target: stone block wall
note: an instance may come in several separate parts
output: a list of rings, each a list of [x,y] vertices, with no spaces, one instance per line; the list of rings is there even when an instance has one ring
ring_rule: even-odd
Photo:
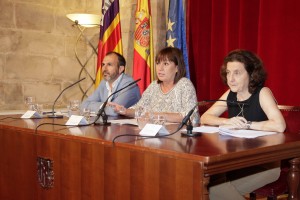
[[[65,108],[70,99],[84,99],[80,86],[84,91],[89,88],[88,95],[92,93],[94,89],[91,78],[86,73],[86,71],[94,78],[95,74],[97,58],[92,49],[83,38],[79,38],[78,43],[77,38],[80,31],[66,16],[66,14],[73,13],[82,13],[101,14],[101,6],[102,0],[73,0],[69,1],[63,0],[0,0],[0,110],[18,110],[25,109],[24,102],[24,96],[35,96],[38,103],[43,103],[45,108],[51,108],[53,102],[61,91],[68,86],[79,79],[79,74],[87,79],[76,85],[64,92],[58,101],[57,107]],[[122,29],[123,53],[127,61],[127,67],[126,72],[132,74],[133,52],[134,18],[136,6],[136,0],[119,0],[120,4],[121,26]],[[153,29],[153,37],[155,53],[165,46],[166,18],[167,0],[151,0],[151,4]],[[99,34],[99,27],[85,29],[84,33],[94,46],[97,47]],[[81,63],[87,62],[86,68],[82,71],[81,67],[75,56],[75,46]],[[87,63],[88,56],[92,58]]]

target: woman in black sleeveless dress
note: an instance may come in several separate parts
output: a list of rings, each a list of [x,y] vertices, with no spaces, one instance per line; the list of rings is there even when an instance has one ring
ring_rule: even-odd
[[[264,86],[266,78],[266,73],[264,69],[262,61],[252,52],[244,50],[234,50],[225,57],[221,71],[221,76],[225,84],[229,85],[229,90],[226,91],[214,105],[203,114],[200,121],[202,125],[204,124],[209,125],[224,126],[228,128],[241,129],[249,129],[267,131],[283,132],[286,127],[285,121],[280,111],[277,106],[277,103],[270,89]],[[278,165],[264,168],[252,167],[251,172],[240,170],[233,172],[238,175],[233,179],[227,176],[227,181],[220,184],[213,185],[209,188],[210,194],[210,199],[234,200],[244,199],[243,195],[251,192],[261,187],[278,179],[280,172]],[[228,111],[228,118],[220,117],[225,111]]]

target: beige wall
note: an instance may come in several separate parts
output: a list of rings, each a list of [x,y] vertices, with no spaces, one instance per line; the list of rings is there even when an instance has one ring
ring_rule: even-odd
[[[66,18],[66,14],[78,12],[83,13],[101,14],[101,0],[8,0],[0,0],[0,6],[1,10],[0,15],[0,111],[13,109],[17,110],[24,109],[23,100],[25,96],[35,96],[38,102],[44,104],[46,108],[51,107],[52,103],[61,91],[70,84],[78,80],[79,74],[81,68],[75,56],[74,49],[79,31],[76,27],[72,26],[72,22]],[[134,20],[134,16],[136,5],[136,0],[119,0],[120,6],[121,23],[124,55],[127,60],[127,73],[132,74]],[[167,1],[159,0],[151,0],[154,45],[155,53],[165,45],[165,25]],[[65,107],[70,99],[81,99],[83,95],[77,84],[64,93],[60,98],[58,102],[58,107]],[[87,58],[93,51],[81,37],[77,46],[77,52],[82,63],[86,62]],[[99,34],[99,27],[86,29],[84,32],[96,48]],[[95,53],[87,64],[86,69],[93,77],[95,76],[96,58]],[[91,86],[91,80],[84,73],[81,75],[87,77],[80,85],[84,91]],[[88,94],[92,93],[93,87],[89,90]]]

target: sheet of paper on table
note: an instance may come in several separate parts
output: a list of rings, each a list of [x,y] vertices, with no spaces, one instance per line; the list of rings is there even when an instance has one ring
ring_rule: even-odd
[[[268,135],[277,134],[277,132],[261,131],[254,130],[236,129],[232,129],[223,127],[209,126],[201,126],[199,127],[195,127],[193,128],[193,132],[212,133],[220,133],[221,135],[225,135],[242,138],[254,138]],[[185,131],[187,130],[182,130]]]

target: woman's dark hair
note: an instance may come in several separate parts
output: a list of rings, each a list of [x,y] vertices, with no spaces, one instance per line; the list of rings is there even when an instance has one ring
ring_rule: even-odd
[[[113,54],[117,56],[118,58],[118,67],[123,66],[124,66],[124,69],[126,65],[126,61],[124,57],[120,54],[116,52],[110,51],[112,52],[109,52],[105,55],[107,56]]]
[[[167,47],[163,49],[162,49],[157,55],[155,59],[155,63],[159,63],[162,61],[169,61],[174,62],[178,69],[178,70],[174,78],[174,84],[176,84],[181,78],[186,76],[186,72],[185,65],[183,57],[183,55],[180,49],[172,47]],[[163,81],[157,80],[158,83],[160,83]]]
[[[258,86],[259,87],[263,87],[267,77],[266,71],[265,71],[263,63],[259,57],[250,51],[238,49],[230,52],[224,59],[223,64],[220,71],[221,77],[224,83],[227,84],[227,72],[226,74],[227,68],[227,63],[236,61],[244,64],[244,66],[249,76],[249,92],[252,94]]]

